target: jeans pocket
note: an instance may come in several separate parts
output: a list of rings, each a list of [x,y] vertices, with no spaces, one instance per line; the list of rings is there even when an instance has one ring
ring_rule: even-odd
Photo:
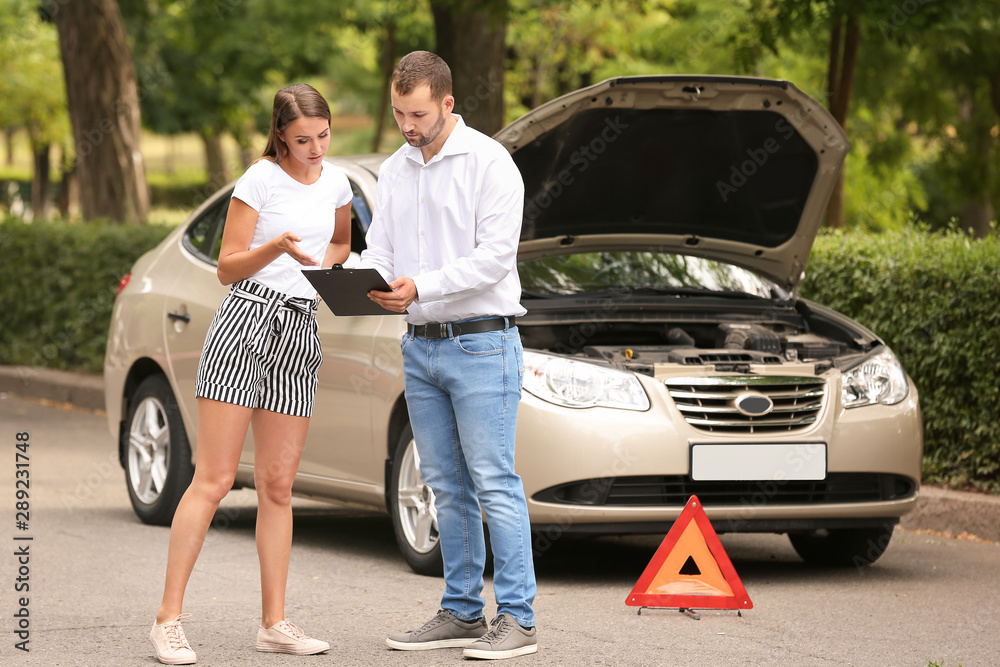
[[[523,347],[519,342],[515,347],[516,360],[518,371],[518,386],[523,388],[523,381],[525,370],[525,366],[523,358]]]
[[[454,340],[458,348],[463,352],[470,355],[478,356],[495,355],[502,354],[503,350],[503,342],[498,332],[482,332],[484,333],[467,334],[455,337]]]
[[[400,346],[401,352],[405,352],[406,348],[412,339],[412,336],[408,333],[404,333],[401,339]]]

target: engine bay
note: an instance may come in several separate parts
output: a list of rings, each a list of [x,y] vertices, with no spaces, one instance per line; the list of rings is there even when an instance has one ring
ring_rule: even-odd
[[[800,364],[814,364],[818,373],[864,352],[857,333],[823,320],[821,327],[813,327],[806,316],[791,308],[779,312],[772,310],[755,318],[743,312],[724,320],[691,313],[653,319],[648,313],[635,313],[602,318],[597,317],[575,318],[563,310],[555,317],[534,311],[518,322],[523,344],[527,348],[570,356],[650,375],[662,365],[699,366],[714,366],[716,370],[727,372],[749,372],[749,366]]]

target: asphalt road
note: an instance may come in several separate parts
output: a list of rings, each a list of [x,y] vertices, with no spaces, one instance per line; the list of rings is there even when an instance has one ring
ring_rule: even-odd
[[[885,556],[869,570],[826,570],[802,564],[784,536],[723,535],[721,539],[755,607],[739,616],[733,611],[703,611],[699,621],[670,610],[646,610],[641,616],[623,602],[663,537],[560,540],[537,561],[539,654],[514,660],[517,665],[826,665],[1000,665],[1000,545],[957,540],[898,529]],[[6,527],[0,530],[0,665],[156,665],[147,636],[160,596],[169,529],[142,525],[133,514],[103,416],[0,394],[0,502]],[[384,647],[385,634],[419,625],[436,611],[442,581],[412,574],[398,555],[387,518],[296,500],[296,524],[288,592],[287,617],[335,647],[327,655],[306,657],[258,654],[252,649],[259,617],[259,583],[254,541],[255,500],[252,490],[232,492],[222,506],[191,581],[185,607],[194,617],[184,626],[202,665],[387,665],[400,667],[461,664],[461,651],[395,652]],[[28,530],[16,529],[17,433],[29,432],[30,516]],[[29,653],[16,649],[26,612]],[[30,555],[25,566],[16,552],[27,545]]]

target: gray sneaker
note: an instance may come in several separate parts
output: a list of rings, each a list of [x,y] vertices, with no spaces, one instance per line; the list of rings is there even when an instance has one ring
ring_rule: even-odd
[[[536,628],[528,630],[520,626],[510,614],[504,613],[497,617],[491,622],[489,632],[465,648],[463,654],[465,658],[492,659],[503,659],[535,653],[537,649]]]
[[[470,622],[460,620],[450,612],[442,609],[429,621],[417,630],[389,635],[385,643],[391,648],[401,650],[426,650],[467,646],[481,637],[487,629],[484,617]]]

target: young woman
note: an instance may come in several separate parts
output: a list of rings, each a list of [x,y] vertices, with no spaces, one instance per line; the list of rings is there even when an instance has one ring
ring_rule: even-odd
[[[232,487],[247,429],[253,428],[255,447],[254,476],[258,502],[256,537],[262,585],[262,618],[255,648],[260,651],[313,655],[330,649],[328,643],[309,637],[284,617],[284,601],[292,534],[291,490],[305,441],[322,358],[315,319],[317,294],[301,273],[302,266],[328,266],[345,261],[350,251],[351,189],[345,173],[322,161],[330,143],[330,110],[324,98],[312,87],[302,84],[280,90],[275,96],[268,142],[263,154],[237,182],[228,211],[217,272],[222,283],[234,285],[217,312],[208,333],[198,369],[197,388],[199,418],[196,466],[193,480],[179,504],[172,523],[163,598],[150,635],[158,659],[165,664],[192,664],[196,658],[181,629],[183,595],[217,506]]]

